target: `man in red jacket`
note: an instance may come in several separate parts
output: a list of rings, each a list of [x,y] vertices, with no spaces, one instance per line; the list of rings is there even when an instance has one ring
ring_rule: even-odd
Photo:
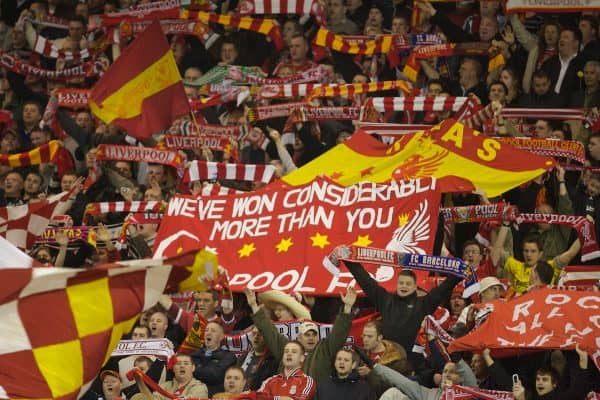
[[[257,393],[271,396],[275,396],[279,400],[312,400],[316,391],[316,386],[314,380],[303,372],[302,369],[305,357],[305,348],[300,342],[292,341],[285,344],[282,362],[283,366],[283,372],[273,376],[264,381]]]

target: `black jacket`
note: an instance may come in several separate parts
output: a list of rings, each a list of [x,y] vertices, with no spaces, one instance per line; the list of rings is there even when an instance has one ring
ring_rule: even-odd
[[[193,374],[194,377],[207,385],[210,397],[216,393],[224,391],[224,378],[226,369],[236,364],[236,358],[233,353],[222,349],[210,352],[205,349],[201,349],[191,354],[193,360],[196,367]]]
[[[578,55],[570,61],[561,85],[559,94],[564,97],[567,102],[572,93],[582,88],[582,81],[578,74],[583,70],[584,62],[584,58],[580,55]],[[561,67],[560,60],[558,54],[557,56],[552,57],[543,63],[541,69],[547,72],[550,77],[552,84],[552,88],[556,87]]]
[[[278,369],[278,363],[274,356],[268,350],[257,362],[248,369],[244,369],[244,373],[248,383],[247,384],[249,389],[255,391],[260,388],[264,380],[276,374]],[[247,357],[256,357],[258,356],[247,354],[249,355],[244,355],[238,358],[237,365],[243,368],[244,363]]]
[[[382,315],[383,333],[384,338],[397,342],[408,351],[413,348],[414,342],[422,321],[425,316],[433,313],[440,304],[449,297],[454,287],[462,280],[453,276],[446,278],[443,283],[433,289],[425,296],[417,298],[416,293],[403,298],[388,292],[375,281],[364,269],[361,264],[345,261],[346,265],[369,299]]]
[[[316,394],[314,400],[346,399],[359,400],[371,400],[375,399],[375,395],[368,384],[364,381],[361,380],[356,371],[352,371],[350,375],[346,378],[338,378],[336,371],[331,378],[326,382],[318,384]]]

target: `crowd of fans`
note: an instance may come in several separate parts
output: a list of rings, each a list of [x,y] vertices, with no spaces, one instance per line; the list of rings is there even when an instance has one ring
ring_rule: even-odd
[[[580,264],[580,241],[570,227],[547,224],[515,224],[508,221],[489,226],[491,241],[486,246],[475,240],[481,224],[457,224],[444,231],[443,245],[437,246],[436,254],[459,256],[477,271],[481,291],[472,298],[463,299],[460,280],[451,276],[434,288],[419,287],[413,271],[403,270],[398,277],[396,294],[384,291],[358,263],[346,263],[367,298],[359,298],[352,287],[339,299],[304,296],[268,309],[252,291],[235,295],[233,304],[222,304],[217,290],[194,293],[187,308],[164,295],[157,306],[143,314],[130,339],[168,338],[177,350],[186,337],[194,336],[199,348],[178,354],[172,367],[156,357],[140,356],[110,360],[85,398],[100,398],[167,397],[150,389],[142,380],[124,376],[134,366],[177,397],[228,399],[250,391],[269,399],[440,399],[445,385],[461,385],[513,392],[515,399],[584,399],[589,391],[600,391],[600,375],[585,350],[547,351],[498,360],[491,357],[489,348],[477,353],[454,353],[450,362],[412,352],[423,318],[447,308],[450,315],[443,325],[456,338],[473,330],[482,303],[517,296],[541,286],[556,284],[562,269],[569,264]],[[595,222],[600,209],[600,143],[600,132],[593,132],[600,104],[600,52],[598,13],[504,14],[501,1],[435,3],[398,0],[324,0],[327,29],[336,34],[376,38],[381,34],[408,35],[430,32],[448,43],[486,43],[486,53],[418,59],[419,71],[412,85],[414,93],[431,96],[476,96],[482,111],[466,122],[488,134],[580,141],[586,148],[586,164],[558,168],[504,194],[501,199],[487,199],[482,192],[444,194],[445,206],[485,204],[503,200],[528,213],[581,215]],[[50,80],[0,67],[0,155],[16,154],[59,139],[63,145],[52,163],[16,168],[0,166],[0,206],[16,206],[39,201],[56,192],[71,191],[68,225],[95,227],[96,241],[72,241],[59,230],[53,243],[31,248],[31,256],[46,266],[86,267],[119,260],[150,257],[159,225],[157,221],[130,221],[126,233],[118,233],[127,214],[111,213],[83,217],[88,203],[141,200],[166,202],[182,188],[174,167],[123,159],[99,163],[94,157],[101,143],[155,147],[171,129],[139,142],[117,126],[97,120],[88,108],[56,110],[53,125],[43,119],[59,88],[91,89],[98,77]],[[319,25],[313,15],[274,15],[281,27],[285,48],[278,52],[269,37],[253,31],[210,24],[215,40],[203,42],[196,36],[169,35],[170,45],[190,100],[203,98],[202,88],[191,84],[215,66],[239,65],[253,67],[258,75],[283,78],[322,65],[321,83],[364,83],[407,79],[403,68],[412,50],[402,50],[399,65],[391,67],[384,55],[350,55],[310,45]],[[90,16],[123,10],[147,2],[127,0],[33,0],[18,3],[2,2],[0,26],[1,53],[48,70],[64,70],[80,62],[33,51],[37,36],[47,38],[59,50],[77,52],[87,49],[95,32],[87,29]],[[257,142],[234,143],[235,148],[184,150],[186,159],[275,165],[280,178],[350,137],[356,128],[352,122],[335,120],[286,124],[287,117],[254,123],[249,129],[271,140],[264,150]],[[245,106],[276,104],[281,100],[248,100],[244,106],[232,101],[201,109],[193,123],[248,126]],[[503,118],[502,108],[584,109],[586,121]],[[435,124],[451,116],[451,112],[404,112],[381,112],[376,121],[412,124]],[[295,341],[281,334],[271,320],[309,319],[334,325],[330,334],[322,338],[315,322],[302,322]],[[222,346],[225,334],[251,328],[251,351],[238,356]],[[382,319],[366,323],[361,333],[362,346],[347,346],[346,340],[354,317],[378,310]],[[366,96],[403,96],[398,90],[319,100],[314,105],[354,105],[363,103]],[[114,44],[95,56],[108,66],[115,61],[125,43]],[[236,15],[236,1],[210,3],[213,12]],[[222,180],[219,184],[241,190],[254,190],[258,184]],[[97,168],[103,172],[87,188],[82,184]],[[190,191],[197,195],[208,182],[191,182]],[[502,53],[504,64],[492,68],[490,60]],[[172,125],[178,127],[192,119],[188,115]],[[295,139],[289,142],[282,139],[291,130]],[[125,246],[116,239],[125,235]]]

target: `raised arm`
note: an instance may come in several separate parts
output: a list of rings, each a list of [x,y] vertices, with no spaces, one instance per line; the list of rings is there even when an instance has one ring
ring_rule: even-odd
[[[394,295],[389,293],[382,287],[371,277],[360,263],[344,261],[344,263],[352,274],[362,289],[369,299],[375,306],[377,310],[381,311],[381,309],[386,302],[386,298]]]
[[[280,334],[272,322],[267,315],[263,308],[258,306],[255,292],[247,288],[244,291],[249,305],[251,308],[253,313],[252,318],[256,326],[263,335],[267,346],[275,358],[278,365],[281,361],[284,347],[289,341],[286,337]]]

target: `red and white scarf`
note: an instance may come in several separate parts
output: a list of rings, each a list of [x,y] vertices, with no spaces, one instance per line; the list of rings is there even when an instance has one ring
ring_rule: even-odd
[[[458,111],[464,106],[467,101],[468,97],[442,96],[407,96],[403,97],[377,97],[367,99],[366,105],[371,106],[380,112],[405,111]]]
[[[165,150],[144,147],[101,144],[98,148],[96,155],[96,160],[124,160],[136,162],[143,162],[168,165],[178,169],[184,160],[177,151]]]
[[[453,385],[445,388],[440,400],[466,400],[470,399],[493,400],[515,400],[512,392],[492,390],[457,385]]]
[[[212,32],[207,24],[201,21],[191,21],[176,19],[167,19],[165,20],[160,20],[161,27],[165,35],[186,35],[195,36],[204,41],[210,40]],[[120,35],[121,39],[130,37],[131,36],[136,36],[143,32],[153,21],[125,21],[120,24]]]
[[[201,180],[236,180],[252,182],[258,182],[269,183],[274,177],[275,167],[271,165],[257,164],[248,164],[230,163],[214,162],[194,160],[190,163],[186,169],[182,182],[186,183]]]
[[[252,123],[252,122],[264,120],[281,117],[288,117],[292,111],[300,107],[306,106],[307,104],[303,102],[292,102],[294,103],[276,104],[265,106],[259,106],[247,109],[246,114],[246,118],[248,122]]]
[[[238,66],[229,66],[226,78],[239,82],[262,85],[276,85],[297,83],[320,82],[328,75],[321,64],[304,71],[286,77],[276,78],[266,78],[256,74],[243,72]]]
[[[227,196],[227,195],[244,193],[246,192],[241,191],[221,185],[217,183],[208,183],[203,185],[201,191],[196,195],[205,197],[216,196]]]
[[[77,60],[81,60],[90,58],[91,56],[90,50],[86,48],[75,52],[71,51],[66,51],[57,47],[53,42],[42,36],[38,34],[33,47],[33,51],[44,56],[52,58],[60,58],[64,59],[68,61]]]
[[[146,211],[153,212],[161,212],[163,203],[159,201],[133,201],[129,202],[125,201],[120,201],[118,202],[99,202],[89,203],[86,207],[83,217],[83,222],[86,223],[88,216],[109,213],[125,212],[129,213],[146,212]]]
[[[585,113],[584,109],[577,109],[573,108],[571,109],[563,108],[559,109],[553,108],[504,108],[500,111],[503,118],[526,118],[535,119],[580,120],[585,120]]]
[[[299,15],[314,15],[316,22],[320,25],[326,24],[326,11],[321,3],[317,0],[241,0],[238,4],[237,10],[240,15],[288,14]]]
[[[39,77],[50,80],[63,80],[75,78],[81,78],[97,76],[101,75],[104,70],[103,64],[99,61],[90,61],[74,67],[61,70],[47,70],[20,60],[10,54],[4,53],[0,53],[0,67],[4,68],[21,75],[30,75]]]
[[[170,0],[166,1],[158,1],[134,6],[127,10],[105,14],[97,15],[90,15],[88,22],[88,30],[91,31],[104,27],[115,26],[124,21],[148,21],[168,19],[178,18],[182,2],[179,0]]]

